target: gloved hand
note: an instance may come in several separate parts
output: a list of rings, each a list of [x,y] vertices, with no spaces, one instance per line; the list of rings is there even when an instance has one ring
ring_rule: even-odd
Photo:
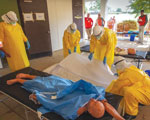
[[[118,73],[114,73],[114,76],[118,76]]]
[[[2,48],[0,48],[0,57],[4,58],[5,56],[8,57],[12,57]]]
[[[93,56],[93,53],[90,53],[89,57],[88,55],[89,60],[92,60]]]
[[[74,52],[76,52],[77,48],[75,46],[74,48]]]
[[[25,42],[27,43],[27,49],[29,50],[30,49],[30,45],[29,41]]]
[[[5,57],[5,53],[2,51],[0,51],[0,57],[3,58]]]
[[[107,61],[107,59],[108,58],[104,57],[103,64],[105,65]]]
[[[71,54],[71,50],[69,48],[68,50],[69,54]]]

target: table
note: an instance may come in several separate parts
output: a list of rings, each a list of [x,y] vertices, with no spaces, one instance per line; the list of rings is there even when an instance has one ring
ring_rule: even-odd
[[[147,52],[143,51],[137,51],[135,55],[123,55],[115,54],[115,56],[122,56],[122,57],[134,59],[135,63],[136,61],[137,59],[137,68],[141,69],[140,63],[141,64],[142,63],[142,59],[146,59]]]
[[[126,32],[117,32],[117,35],[124,35],[129,34],[130,36],[130,41],[134,41],[135,36],[139,34],[139,31],[128,31]],[[144,35],[149,36],[150,36],[150,33],[149,33],[145,31],[144,34]]]

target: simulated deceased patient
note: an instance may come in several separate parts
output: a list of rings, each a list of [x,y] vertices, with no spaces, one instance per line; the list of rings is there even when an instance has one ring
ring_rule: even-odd
[[[48,112],[54,112],[62,116],[64,119],[69,120],[69,119],[73,120],[77,118],[80,115],[85,112],[87,112],[96,118],[100,118],[104,115],[105,111],[105,110],[111,115],[118,120],[125,120],[124,118],[120,116],[118,112],[109,104],[105,98],[105,90],[103,87],[95,86],[90,83],[83,80],[78,80],[80,81],[75,82],[55,76],[52,75],[47,77],[42,77],[26,74],[21,73],[17,75],[15,79],[8,80],[7,83],[8,85],[12,85],[16,83],[19,83],[23,85],[22,87],[28,91],[32,93],[29,97],[31,99],[42,105],[37,111],[39,111],[43,114],[47,113]],[[24,80],[26,79],[32,79],[30,80]]]

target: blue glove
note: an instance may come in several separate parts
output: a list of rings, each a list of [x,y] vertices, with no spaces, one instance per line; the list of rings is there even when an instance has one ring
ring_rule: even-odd
[[[118,73],[114,73],[114,76],[118,76]]]
[[[75,46],[74,48],[74,52],[76,52],[77,48]]]
[[[69,54],[71,54],[71,50],[69,48],[68,50]]]
[[[30,49],[30,45],[29,41],[25,42],[27,43],[27,49],[29,50]]]
[[[108,58],[104,57],[103,64],[105,65],[107,61],[107,59]]]
[[[93,53],[90,53],[89,57],[88,55],[89,60],[92,60],[93,56]]]
[[[3,58],[5,57],[5,53],[2,51],[0,51],[0,57]]]

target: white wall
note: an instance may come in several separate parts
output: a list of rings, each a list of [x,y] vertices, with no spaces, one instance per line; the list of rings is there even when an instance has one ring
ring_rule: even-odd
[[[72,23],[73,19],[72,14],[72,0],[47,0],[48,8],[49,19],[50,27],[51,37],[52,47],[52,51],[58,50],[63,48],[62,38],[63,38],[64,31],[67,27],[68,25]]]

